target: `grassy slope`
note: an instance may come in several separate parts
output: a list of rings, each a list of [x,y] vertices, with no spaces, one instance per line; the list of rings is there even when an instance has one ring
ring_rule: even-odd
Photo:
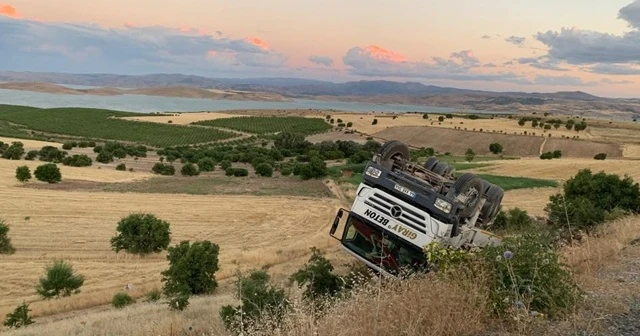
[[[270,116],[258,117],[253,116],[249,117],[241,117],[199,121],[192,124],[208,126],[222,127],[250,133],[260,134],[273,133],[283,131],[292,131],[307,134],[312,134],[327,131],[332,127],[321,118],[312,118],[291,116],[283,117]]]
[[[162,146],[183,145],[215,141],[235,137],[231,132],[224,132],[220,130],[144,122],[129,121],[111,118],[116,117],[134,116],[139,114],[133,113],[99,109],[71,108],[42,109],[29,107],[5,105],[0,105],[0,120],[22,125],[27,128],[37,131],[78,136],[89,138],[117,140],[135,142],[155,146]],[[22,134],[14,132],[4,134],[4,128],[0,128],[0,135],[19,136]]]

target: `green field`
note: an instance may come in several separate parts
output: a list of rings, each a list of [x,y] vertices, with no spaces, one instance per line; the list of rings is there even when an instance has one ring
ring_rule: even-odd
[[[236,134],[219,130],[175,125],[170,125],[148,122],[141,122],[117,119],[111,117],[139,116],[141,114],[135,113],[98,109],[76,108],[65,108],[43,109],[30,107],[6,105],[0,105],[0,121],[10,122],[31,130],[55,134],[79,136],[89,139],[105,139],[132,142],[161,147],[211,142],[236,137]],[[0,135],[20,137],[27,137],[13,129],[0,127]]]
[[[477,176],[489,182],[499,186],[505,190],[505,191],[519,189],[539,188],[550,187],[558,187],[559,183],[553,180],[539,179],[523,177],[516,177],[495,175],[481,174],[477,174]]]
[[[265,134],[285,131],[289,131],[301,133],[308,135],[328,131],[332,127],[321,118],[311,118],[291,116],[282,117],[272,116],[252,116],[250,117],[240,117],[226,118],[211,120],[199,121],[192,124],[207,126],[221,127],[254,134]]]

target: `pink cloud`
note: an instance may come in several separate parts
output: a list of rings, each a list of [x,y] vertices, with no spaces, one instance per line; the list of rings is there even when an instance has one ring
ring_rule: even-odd
[[[253,45],[258,47],[262,49],[263,50],[268,50],[269,48],[269,44],[264,41],[258,38],[254,37],[250,37],[246,39],[246,40]]]
[[[407,61],[406,57],[400,54],[393,51],[388,50],[377,45],[371,45],[362,49],[361,49],[360,53],[366,54],[371,58],[383,61],[387,61],[396,63],[403,62]]]
[[[14,6],[8,4],[4,4],[0,3],[0,15],[5,16],[16,19],[22,19],[24,16],[19,12],[17,10]]]

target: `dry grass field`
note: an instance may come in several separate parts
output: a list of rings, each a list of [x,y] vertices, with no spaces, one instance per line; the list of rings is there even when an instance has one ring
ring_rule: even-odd
[[[0,317],[24,300],[31,303],[35,317],[86,308],[109,303],[112,296],[129,283],[134,284],[138,297],[146,290],[160,286],[160,272],[168,266],[163,254],[142,258],[111,252],[108,241],[115,233],[115,227],[119,219],[133,212],[150,212],[172,223],[173,243],[185,240],[209,239],[221,246],[219,279],[229,278],[236,270],[279,264],[309,254],[309,246],[328,247],[333,241],[326,233],[338,204],[337,200],[282,197],[217,196],[196,196],[169,194],[152,194],[80,192],[21,188],[14,177],[15,167],[26,163],[33,168],[38,162],[0,160],[0,196],[3,201],[3,208],[0,215],[11,227],[10,235],[17,252],[11,256],[0,256],[0,293]],[[82,293],[66,299],[42,301],[35,295],[34,287],[46,264],[59,258],[70,261],[79,272],[87,277]],[[93,181],[121,182],[146,177],[147,173],[133,173],[102,169],[62,167],[63,178]]]
[[[213,120],[222,118],[237,117],[243,116],[238,114],[230,114],[218,112],[213,113],[201,112],[195,112],[191,113],[173,113],[169,116],[151,116],[129,117],[125,117],[121,119],[140,121],[153,122],[168,124],[170,120],[174,124],[181,125],[185,125],[190,124],[197,121],[208,120]]]

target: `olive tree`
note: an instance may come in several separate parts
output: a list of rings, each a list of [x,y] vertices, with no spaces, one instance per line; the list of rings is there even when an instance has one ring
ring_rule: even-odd
[[[16,173],[15,175],[17,180],[21,182],[26,182],[32,178],[32,176],[30,170],[28,166],[21,166],[16,168]]]
[[[48,163],[50,164],[46,164],[38,166],[34,172],[35,177],[39,180],[45,182],[52,183],[50,184],[56,183],[61,181],[61,174],[60,170],[57,165],[53,163]]]
[[[84,276],[75,273],[72,267],[72,265],[61,260],[56,260],[54,264],[46,267],[46,276],[39,279],[39,284],[36,288],[37,293],[47,300],[54,297],[64,297],[79,293],[80,292],[80,288],[84,283]]]
[[[158,253],[168,248],[171,238],[171,234],[168,222],[162,220],[151,214],[140,213],[136,214],[132,214],[124,218],[119,221],[116,229],[117,233],[110,241],[113,250],[118,253],[121,249],[133,254],[145,255],[152,253]]]
[[[11,254],[15,253],[15,250],[11,243],[11,239],[8,237],[8,233],[10,229],[9,226],[4,223],[4,221],[0,220],[0,254]]]

